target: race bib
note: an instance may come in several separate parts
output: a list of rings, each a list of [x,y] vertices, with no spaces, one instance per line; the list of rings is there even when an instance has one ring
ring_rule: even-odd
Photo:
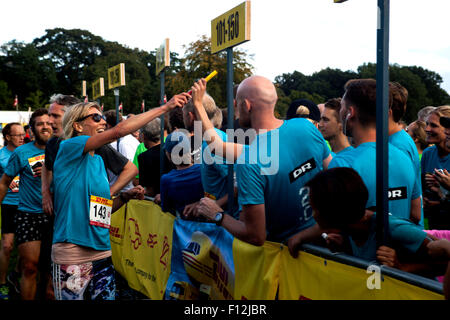
[[[113,200],[91,195],[90,198],[90,225],[97,226],[110,229],[110,227],[112,208]]]
[[[41,155],[34,157],[28,159],[29,165],[34,177],[37,177],[36,169],[37,169],[43,166],[44,164],[45,158],[45,154],[44,154],[42,155]]]
[[[16,187],[12,188],[11,187],[11,191],[15,193],[19,192],[19,184],[20,180],[19,176],[17,176],[13,179],[13,183],[14,182],[16,183]]]

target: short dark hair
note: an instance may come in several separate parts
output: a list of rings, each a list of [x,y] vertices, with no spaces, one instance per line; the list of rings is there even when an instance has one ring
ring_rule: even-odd
[[[29,121],[29,124],[33,132],[34,134],[35,132],[35,126],[36,118],[44,115],[48,115],[48,110],[44,108],[40,108],[36,110],[32,113],[32,114]]]
[[[324,107],[333,110],[337,113],[337,118],[338,122],[341,122],[340,116],[339,115],[341,107],[341,98],[332,98],[325,102]]]
[[[376,123],[376,79],[352,79],[347,82],[344,87],[345,91],[344,98],[342,99],[349,101],[351,105],[357,109],[357,117],[359,121],[363,126],[372,125]],[[389,107],[392,103],[392,94],[389,90]]]
[[[108,124],[113,127],[117,124],[116,113],[116,111],[114,110],[106,110],[103,115],[105,116],[107,124]],[[121,122],[123,118],[122,117],[121,113],[119,113],[119,122]]]
[[[392,101],[391,108],[394,122],[399,122],[405,114],[408,96],[408,92],[407,89],[397,82],[389,82],[389,90],[392,95]]]
[[[17,122],[10,122],[12,123],[8,123],[2,130],[3,137],[4,141],[4,146],[7,146],[7,143],[6,136],[11,134],[12,128],[15,125],[21,126],[21,124]]]
[[[176,129],[185,129],[185,127],[183,119],[183,112],[181,108],[175,108],[169,112],[169,116],[170,132],[174,131]]]
[[[310,188],[309,200],[311,206],[320,217],[319,221],[324,221],[327,227],[344,229],[349,225],[357,222],[364,216],[366,205],[368,198],[368,190],[359,174],[354,169],[345,167],[338,167],[319,172],[316,176],[306,183],[306,186]]]

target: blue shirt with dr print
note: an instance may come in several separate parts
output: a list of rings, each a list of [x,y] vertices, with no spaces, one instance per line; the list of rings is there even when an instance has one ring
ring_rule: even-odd
[[[422,194],[421,171],[419,154],[416,146],[413,139],[411,137],[405,130],[401,130],[389,136],[389,142],[400,150],[404,152],[412,162],[416,173],[416,182],[417,186],[416,187],[420,192],[421,196]],[[421,217],[419,225],[424,226],[424,221],[423,206],[421,201]]]
[[[389,210],[396,217],[410,220],[411,204],[411,200],[420,197],[421,193],[416,182],[416,173],[412,163],[404,153],[391,144],[389,144],[388,175],[390,196],[389,201]],[[358,172],[365,184],[369,192],[369,196],[366,207],[376,207],[376,142],[367,142],[362,144],[350,151],[342,154],[337,154],[330,163],[329,168],[340,167],[349,167],[354,169]]]
[[[323,160],[329,156],[330,152],[322,135],[313,124],[306,119],[295,118],[284,122],[279,128],[258,135],[239,158],[236,165],[236,171],[238,187],[238,200],[240,205],[246,205],[265,204],[265,209],[267,241],[285,242],[290,236],[315,224],[308,201],[308,191],[302,187],[316,174],[323,169]]]
[[[389,220],[388,225],[390,241],[395,249],[403,249],[412,254],[416,253],[427,236],[426,232],[422,230],[420,226],[413,224],[412,222],[389,215],[388,218]],[[353,256],[371,261],[375,261],[376,259],[377,244],[376,237],[376,213],[370,219],[370,226],[368,240],[360,246],[355,243],[351,236],[348,236]]]
[[[42,203],[41,182],[41,177],[35,174],[34,169],[44,166],[45,149],[40,149],[35,146],[34,142],[30,142],[15,149],[9,159],[5,172],[6,175],[13,178],[20,174],[20,186],[18,210],[23,212],[32,213],[43,213]]]
[[[110,199],[110,190],[106,172],[102,158],[97,154],[83,153],[87,140],[91,137],[82,135],[61,142],[59,150],[54,163],[53,173],[54,189],[54,209],[55,215],[53,243],[63,243],[65,242],[87,247],[97,250],[110,250],[109,228],[97,226],[90,224],[90,195],[101,197],[106,199]]]
[[[1,149],[0,150],[0,177],[3,175],[8,164],[10,156],[14,153],[11,151],[6,146]],[[8,187],[7,193],[4,198],[2,204],[13,205],[17,206],[19,202],[19,194],[18,192],[14,192],[9,188]],[[11,177],[14,178],[16,177]]]

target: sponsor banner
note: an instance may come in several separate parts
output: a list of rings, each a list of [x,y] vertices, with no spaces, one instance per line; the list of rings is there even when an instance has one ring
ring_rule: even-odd
[[[110,236],[113,253],[113,261],[118,271],[127,281],[130,287],[146,295],[150,298],[156,300],[162,300],[171,268],[171,254],[173,225],[174,217],[161,211],[160,207],[149,201],[130,200],[127,204],[124,219],[125,223],[112,219]],[[112,215],[115,218],[116,212]]]
[[[266,242],[262,247],[254,246],[239,240],[235,239],[233,243],[233,253],[235,264],[236,273],[235,292],[235,299],[248,300],[275,300],[281,269],[281,255],[282,245],[278,243]]]
[[[282,272],[280,273],[279,300],[337,300],[443,300],[443,295],[421,288],[376,272],[377,265],[372,269],[366,270],[319,257],[312,254],[300,251],[297,259],[293,259],[289,253],[286,246],[281,255]]]
[[[224,229],[212,223],[196,222],[177,219],[174,224],[174,230],[171,272],[167,285],[165,298],[172,300],[196,300],[200,299],[223,300],[230,300],[234,299],[235,277],[235,270],[233,256],[233,237]]]

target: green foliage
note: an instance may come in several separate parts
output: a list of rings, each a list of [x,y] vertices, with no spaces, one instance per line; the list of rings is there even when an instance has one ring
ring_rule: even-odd
[[[87,82],[87,95],[92,99],[92,83],[100,77],[105,78],[105,96],[100,99],[106,110],[115,108],[115,98],[112,90],[108,90],[107,69],[120,63],[125,63],[126,85],[119,88],[120,100],[123,104],[125,114],[140,112],[143,99],[147,109],[160,105],[160,76],[155,74],[155,51],[149,52],[129,48],[116,42],[107,41],[85,30],[54,28],[46,31],[45,35],[29,43],[18,42],[13,40],[0,46],[0,107],[11,111],[15,94],[19,100],[19,109],[23,110],[45,106],[53,93],[71,94],[81,98],[81,88],[83,80]],[[207,75],[214,70],[218,70],[218,75],[208,83],[208,91],[214,98],[219,107],[226,107],[226,52],[211,54],[210,39],[204,35],[197,40],[184,46],[185,52],[183,56],[171,51],[171,66],[165,70],[165,92],[168,98],[177,93],[188,90],[196,80]],[[283,118],[292,100],[300,98],[305,98],[313,101],[317,104],[322,103],[329,99],[342,96],[344,84],[350,79],[371,77],[375,78],[377,65],[370,63],[358,67],[357,72],[326,68],[308,76],[296,71],[276,76],[275,81],[279,98],[275,110],[278,117]],[[440,87],[442,79],[439,74],[418,66],[408,66],[390,65],[390,80],[399,82],[408,89],[409,93],[407,113],[404,119],[408,122],[414,120],[419,109],[427,105],[441,105],[450,103],[450,95]],[[253,73],[252,57],[237,47],[233,49],[234,83],[239,83]]]

